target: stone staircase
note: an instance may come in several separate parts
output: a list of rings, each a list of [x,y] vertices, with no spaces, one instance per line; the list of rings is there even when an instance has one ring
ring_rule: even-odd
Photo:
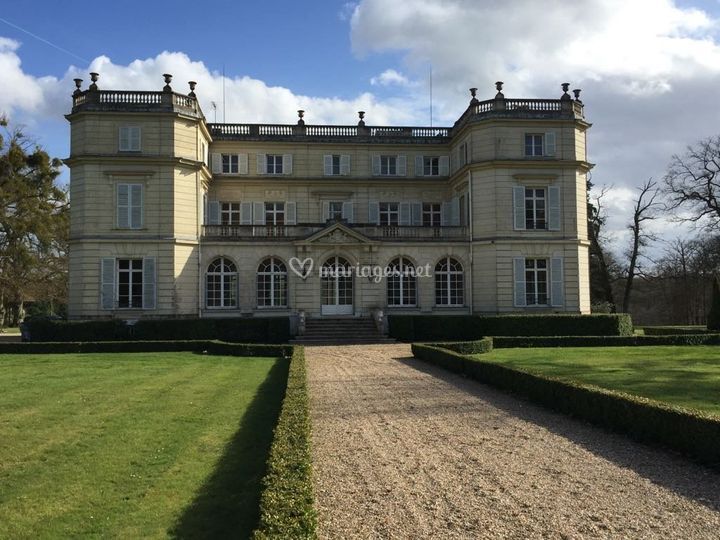
[[[306,320],[305,331],[304,335],[298,335],[289,343],[303,345],[363,344],[395,343],[394,339],[384,336],[377,330],[374,320],[370,318],[349,318],[333,318],[311,319]]]

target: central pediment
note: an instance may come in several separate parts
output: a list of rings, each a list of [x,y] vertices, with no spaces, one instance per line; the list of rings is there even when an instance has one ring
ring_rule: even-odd
[[[300,241],[295,244],[305,244],[349,245],[370,244],[376,243],[369,238],[344,224],[339,222],[336,222],[329,225],[325,228]]]

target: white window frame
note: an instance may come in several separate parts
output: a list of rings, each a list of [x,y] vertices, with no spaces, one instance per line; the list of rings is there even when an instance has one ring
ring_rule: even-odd
[[[239,174],[239,159],[240,159],[238,154],[221,154],[221,174]]]
[[[435,305],[439,307],[464,307],[465,291],[464,267],[460,261],[451,256],[445,256],[435,265]],[[459,302],[452,302],[453,299],[459,299]],[[445,295],[440,295],[441,291],[444,291]],[[447,302],[442,302],[443,296]],[[443,264],[447,266],[443,270]]]
[[[283,174],[283,154],[266,154],[266,174],[272,174],[279,175]]]
[[[388,265],[387,270],[387,280],[386,297],[388,307],[417,307],[417,277],[415,273],[415,265],[406,257],[401,256],[393,259]],[[390,293],[395,290],[397,291],[397,295]],[[397,302],[393,301],[397,298]]]
[[[378,222],[380,226],[388,226],[390,227],[399,226],[400,220],[400,202],[380,202],[378,206]]]
[[[440,176],[440,156],[423,156],[423,176]]]
[[[237,266],[232,260],[227,257],[221,256],[213,259],[206,268],[205,277],[205,307],[210,310],[231,309],[237,309],[238,305],[238,288],[239,278]],[[220,279],[212,285],[219,287],[219,297],[217,305],[211,305],[210,288],[210,277],[216,277]],[[219,264],[220,271],[211,271],[210,268]],[[226,266],[232,269],[226,271]]]
[[[398,176],[398,155],[380,155],[380,176]]]
[[[524,193],[525,221],[525,230],[548,230],[548,192],[546,187],[539,187],[525,186]],[[538,192],[542,192],[542,196],[538,196]],[[542,214],[542,218],[537,217]]]
[[[548,307],[550,304],[550,261],[546,258],[525,258],[525,306],[530,307]],[[540,291],[543,284],[546,292],[542,293]],[[543,293],[545,302],[540,302],[541,298]]]
[[[144,299],[144,278],[143,274],[144,262],[142,258],[120,258],[116,259],[116,289],[114,295],[118,309],[143,309]],[[121,288],[121,276],[128,273],[128,293],[127,295],[128,305],[121,305],[120,286]],[[139,297],[139,305],[133,304],[133,297],[138,296],[132,294],[133,285],[139,285],[141,291]],[[125,261],[128,262],[128,269],[121,269],[121,263]],[[135,262],[139,262],[139,268],[133,268]],[[134,281],[133,277],[137,278],[139,275],[139,281]]]
[[[141,152],[141,126],[119,126],[119,133],[118,150],[121,152]]]
[[[341,201],[329,201],[328,206],[327,219],[334,220],[343,219],[343,207],[345,203]]]
[[[422,203],[422,226],[427,227],[437,227],[441,226],[441,203]]]
[[[265,225],[282,226],[287,224],[286,215],[286,206],[284,202],[265,202],[264,207]],[[278,224],[278,217],[282,215],[282,222]]]
[[[241,202],[220,202],[220,225],[241,225]]]
[[[527,157],[540,157],[544,156],[545,143],[544,138],[544,134],[540,133],[526,133],[524,140],[524,155]]]
[[[256,274],[256,297],[257,307],[261,309],[274,308],[288,308],[288,275],[287,268],[284,262],[276,257],[267,257],[258,266]],[[261,284],[264,286],[270,285],[268,289],[263,288],[263,292],[269,291],[269,299],[261,294]],[[279,290],[280,299],[276,301],[276,292]],[[269,267],[269,270],[260,270]]]
[[[121,182],[116,184],[116,226],[120,229],[142,229],[144,220],[144,185],[141,183],[133,183]],[[123,204],[121,193],[123,189],[127,189],[127,205]],[[135,209],[135,216],[132,214]]]

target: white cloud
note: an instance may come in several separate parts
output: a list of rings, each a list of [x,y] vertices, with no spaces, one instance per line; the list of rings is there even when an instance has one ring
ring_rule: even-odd
[[[387,69],[377,76],[376,77],[372,77],[370,81],[371,85],[389,86],[393,85],[402,86],[409,86],[410,82],[407,77],[394,69]]]

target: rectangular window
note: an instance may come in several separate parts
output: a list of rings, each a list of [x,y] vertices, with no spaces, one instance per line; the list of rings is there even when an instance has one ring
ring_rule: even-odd
[[[141,149],[141,128],[137,126],[122,126],[119,130],[119,151],[124,152],[139,152]]]
[[[143,306],[143,259],[117,259],[117,287],[118,308],[134,308],[141,309]]]
[[[117,204],[116,208],[117,220],[117,227],[124,229],[138,229],[143,227],[143,184],[137,184],[121,183],[117,185]]]
[[[332,201],[328,203],[328,219],[333,220],[339,220],[343,218],[343,202]]]
[[[440,173],[440,169],[439,165],[440,157],[431,157],[425,156],[423,159],[423,176],[438,176]]]
[[[380,174],[382,175],[393,176],[397,175],[397,156],[380,156]]]
[[[285,225],[285,204],[281,202],[265,202],[265,225]]]
[[[239,156],[236,154],[222,154],[222,174],[238,174],[239,170]]]
[[[525,188],[525,228],[529,230],[543,230],[547,229],[546,212],[546,190],[543,188]]]
[[[531,157],[544,155],[544,138],[542,134],[525,134],[525,156],[531,156]]]
[[[399,226],[399,203],[395,202],[381,202],[379,205],[379,224],[382,226]]]
[[[341,155],[332,155],[330,160],[329,167],[329,175],[341,175]]]
[[[548,263],[546,259],[525,259],[525,298],[527,306],[544,306],[548,304]]]
[[[423,226],[430,227],[437,227],[441,225],[441,203],[423,203],[422,208],[422,222]]]
[[[266,154],[266,168],[267,174],[283,174],[283,155],[278,155]]]
[[[241,204],[238,202],[222,202],[220,206],[221,206],[221,225],[239,225],[241,222]]]

